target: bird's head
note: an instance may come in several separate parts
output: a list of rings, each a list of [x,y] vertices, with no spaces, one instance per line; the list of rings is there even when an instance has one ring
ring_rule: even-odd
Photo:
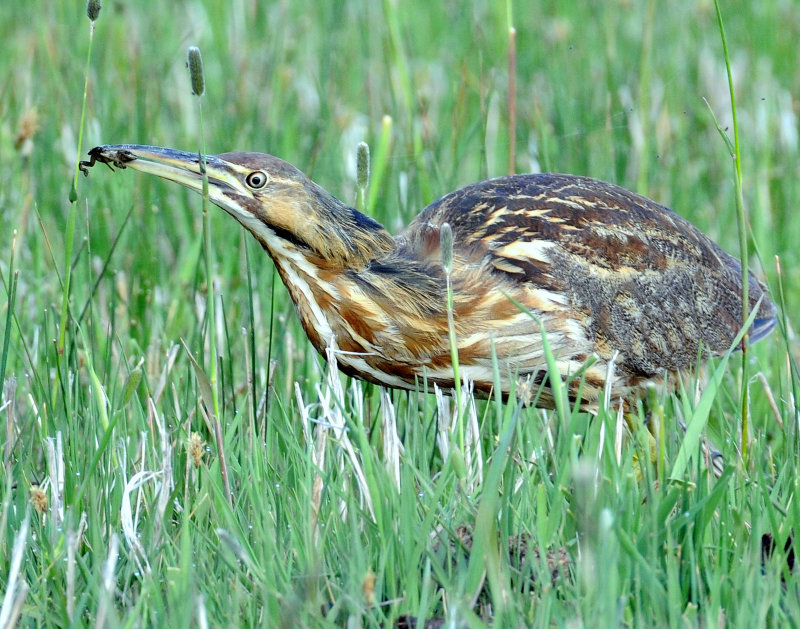
[[[316,263],[341,268],[360,268],[394,248],[394,240],[379,223],[347,206],[328,193],[287,162],[270,155],[251,152],[235,152],[204,156],[202,163],[199,154],[143,145],[108,145],[94,148],[89,153],[91,160],[81,164],[82,170],[98,161],[121,168],[128,167],[179,183],[199,193],[203,193],[203,166],[207,177],[209,200],[232,216],[252,234],[275,259],[300,255],[313,259]]]

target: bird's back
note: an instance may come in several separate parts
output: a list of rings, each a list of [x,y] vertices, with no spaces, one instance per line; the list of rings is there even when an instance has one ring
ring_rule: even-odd
[[[679,215],[647,198],[611,184],[584,177],[555,174],[509,176],[485,181],[454,191],[427,207],[397,239],[410,257],[428,258],[432,263],[441,256],[437,232],[444,222],[451,224],[457,265],[452,276],[478,278],[527,308],[543,322],[561,359],[573,368],[594,353],[605,363],[618,351],[616,365],[624,386],[636,386],[639,381],[693,366],[698,357],[725,353],[741,327],[741,264]],[[749,284],[750,308],[761,302],[752,338],[760,338],[774,326],[775,309],[759,283],[751,274]]]

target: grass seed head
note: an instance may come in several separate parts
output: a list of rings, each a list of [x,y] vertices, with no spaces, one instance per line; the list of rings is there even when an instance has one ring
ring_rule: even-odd
[[[42,488],[36,485],[31,486],[29,491],[30,501],[37,513],[42,514],[46,513],[48,506],[48,501],[46,493]]]
[[[203,463],[205,443],[201,435],[194,431],[189,438],[188,448],[190,457],[195,467],[200,467]]]
[[[359,142],[357,149],[357,184],[360,189],[365,189],[368,185],[370,173],[370,153],[368,144],[364,142]]]
[[[122,406],[125,406],[130,400],[136,392],[141,381],[142,376],[142,372],[141,368],[135,368],[129,375],[123,387]]]
[[[374,604],[375,584],[376,577],[372,570],[368,570],[362,582],[362,590],[366,604],[369,608]]]
[[[442,257],[442,266],[445,273],[449,275],[452,271],[453,265],[453,235],[451,227],[448,223],[443,223],[440,227],[440,245]]]
[[[100,11],[102,7],[101,0],[88,0],[87,7],[87,15],[89,19],[93,22],[97,20]]]
[[[192,46],[188,48],[187,58],[188,56],[187,65],[189,69],[193,95],[201,96],[204,92],[205,85],[203,67],[201,54],[198,47]]]

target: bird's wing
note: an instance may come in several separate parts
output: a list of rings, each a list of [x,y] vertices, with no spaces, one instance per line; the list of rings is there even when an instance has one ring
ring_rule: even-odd
[[[413,249],[417,258],[440,259],[439,228],[445,221],[452,227],[456,260],[467,266],[481,265],[492,270],[498,281],[558,294],[586,328],[598,354],[607,358],[618,349],[629,373],[645,375],[693,366],[700,354],[725,353],[741,325],[741,264],[687,221],[662,205],[617,186],[580,176],[545,174],[503,177],[468,186],[446,196],[426,208],[398,238],[399,245]],[[774,317],[773,305],[765,296],[759,314],[763,330]],[[764,295],[761,285],[750,277],[750,299],[753,306]]]

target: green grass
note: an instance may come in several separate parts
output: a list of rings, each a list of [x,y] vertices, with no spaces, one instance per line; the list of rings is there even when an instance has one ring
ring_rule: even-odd
[[[78,182],[76,204],[69,204],[80,126],[90,27],[82,4],[4,3],[0,13],[3,54],[0,58],[0,366],[3,469],[0,485],[0,594],[21,604],[16,626],[392,626],[399,616],[448,617],[458,626],[482,626],[491,612],[494,626],[800,626],[800,584],[779,552],[762,564],[761,536],[770,532],[779,547],[800,524],[794,321],[800,302],[800,223],[793,218],[800,201],[796,53],[800,19],[792,2],[721,4],[736,88],[744,203],[750,223],[751,266],[768,281],[786,327],[751,349],[749,466],[740,463],[741,361],[731,359],[719,383],[712,379],[704,402],[690,377],[680,398],[654,397],[666,434],[660,466],[639,466],[650,453],[645,429],[620,442],[617,413],[548,412],[492,402],[463,405],[464,452],[448,451],[447,398],[391,392],[330,376],[305,338],[270,261],[228,216],[211,211],[209,246],[204,245],[202,201],[178,187],[130,172],[113,174],[98,166]],[[395,232],[429,202],[462,184],[508,172],[507,57],[509,19],[506,3],[365,2],[107,2],[96,21],[83,145],[132,142],[196,150],[201,141],[199,111],[185,66],[187,46],[199,45],[204,60],[203,135],[207,151],[258,150],[281,156],[348,203],[356,203],[355,152],[361,139],[372,147],[372,180],[364,198],[371,214]],[[714,3],[511,3],[517,36],[516,167],[586,174],[634,188],[678,210],[731,252],[738,252],[735,172],[704,99],[730,135],[730,101]],[[696,446],[682,452],[679,421],[708,416],[707,432],[730,464],[720,480],[706,472]],[[506,552],[520,534],[541,550],[565,548],[574,565],[571,576],[552,581],[545,563],[532,557],[515,567]],[[221,443],[206,408],[213,323]],[[451,542],[461,524],[474,532],[471,556]],[[34,511],[29,490],[37,484],[46,492],[48,512]],[[204,441],[197,468],[188,447],[193,432]],[[214,276],[215,318],[208,321],[209,268]],[[70,280],[62,346],[61,315],[68,267]],[[224,452],[232,503],[221,477]]]

